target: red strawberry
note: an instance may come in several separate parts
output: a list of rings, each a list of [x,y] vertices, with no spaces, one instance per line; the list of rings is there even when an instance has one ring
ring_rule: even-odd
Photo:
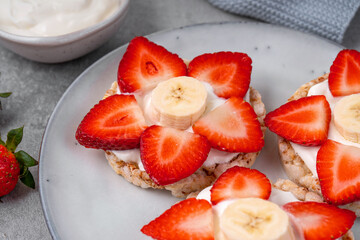
[[[108,150],[122,150],[135,148],[139,146],[140,136],[147,126],[142,111],[133,95],[113,95],[101,101],[97,104],[89,111],[80,124],[76,132],[76,138],[80,144],[88,148],[92,148]]]
[[[332,140],[327,140],[321,147],[318,152],[316,166],[318,175],[320,182],[321,190],[325,200],[330,203],[337,205],[345,204],[360,200],[360,148],[344,145]]]
[[[118,72],[118,82],[121,92],[134,92],[140,89],[145,90],[153,88],[160,82],[173,77],[182,76],[186,75],[187,72],[185,63],[183,61],[179,56],[168,51],[163,47],[151,42],[143,37],[135,37],[129,44],[127,49],[119,65]]]
[[[141,136],[140,145],[140,154],[142,162],[146,171],[154,182],[160,185],[166,185],[176,182],[193,174],[203,164],[207,157],[210,150],[210,146],[206,138],[197,134],[172,128],[153,125],[145,130]]]
[[[300,226],[304,232],[305,240],[321,240],[336,239],[340,237],[346,233],[351,228],[354,223],[356,216],[353,212],[345,209],[341,209],[335,206],[330,205],[325,203],[313,202],[291,202],[284,205],[283,209],[290,214],[295,217],[296,221]]]
[[[229,169],[220,176],[213,185],[211,189],[211,201],[214,206],[221,201],[229,199],[240,198],[247,198],[252,197],[265,199],[265,200],[269,199],[271,192],[271,184],[268,178],[262,173],[257,170],[243,167],[236,166]]]
[[[15,187],[19,178],[20,172],[20,167],[13,153],[9,151],[8,150],[5,146],[1,145],[0,146],[0,196],[2,196],[6,195],[12,191]]]
[[[8,132],[6,143],[0,139],[0,197],[9,194],[15,187],[19,179],[28,187],[35,188],[35,182],[31,173],[27,168],[34,166],[38,164],[38,162],[25,152],[21,150],[17,152],[15,152],[18,145],[21,142],[23,134],[23,127],[12,130]]]
[[[249,87],[252,68],[252,61],[248,54],[236,52],[219,52],[211,54],[209,53],[195,57],[189,64],[188,71],[188,75],[202,81],[207,82],[212,86],[216,95],[220,97],[227,98],[234,96],[240,97],[244,97]]]
[[[162,240],[214,240],[213,220],[211,204],[205,200],[198,200],[194,198],[189,198],[174,205],[157,218],[146,225],[141,230],[143,233],[155,239]]]
[[[289,140],[295,143],[307,146],[314,146],[322,144],[327,139],[330,121],[331,119],[331,109],[324,95],[318,95],[316,96],[312,96],[301,98],[297,100],[291,101],[281,106],[277,109],[267,114],[264,120],[267,127],[273,132],[288,140]]]
[[[360,53],[355,50],[350,50],[346,49],[339,52],[330,69],[330,73],[328,78],[329,88],[333,96],[341,96],[350,95],[356,93],[360,93]]]
[[[237,97],[232,97],[224,103],[198,120],[193,126],[194,132],[204,136],[208,139],[212,147],[223,151],[234,152],[256,152],[262,149],[264,142],[262,130],[256,114],[250,104],[246,102],[241,98]]]

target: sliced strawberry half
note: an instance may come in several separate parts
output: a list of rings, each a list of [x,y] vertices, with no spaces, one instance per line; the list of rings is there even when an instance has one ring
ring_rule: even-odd
[[[360,93],[360,52],[353,50],[346,49],[339,52],[330,69],[330,73],[328,79],[329,88],[333,96],[343,96],[352,94],[356,93]]]
[[[212,208],[210,203],[205,200],[198,200],[194,198],[189,198],[174,205],[157,218],[152,221],[141,229],[143,233],[155,239],[162,240],[188,240],[192,239],[201,240],[213,240],[214,238],[213,221]]]
[[[252,61],[248,54],[236,52],[219,52],[211,54],[209,53],[195,57],[189,64],[188,71],[188,75],[202,81],[207,82],[212,86],[216,95],[220,97],[227,98],[234,96],[240,97],[244,97],[249,87],[252,68]]]
[[[134,92],[140,89],[143,90],[147,90],[155,87],[159,82],[173,78],[171,77],[183,76],[187,74],[186,66],[182,59],[177,55],[170,52],[163,47],[152,42],[143,37],[135,37],[129,44],[127,49],[122,59],[119,64],[118,73],[118,84],[122,92]]]
[[[295,143],[307,146],[314,146],[319,145],[326,141],[328,134],[331,117],[331,109],[324,95],[315,95],[317,96],[312,96],[301,98],[297,100],[291,101],[281,106],[277,109],[267,114],[264,120],[267,127],[273,132],[288,140],[289,140]]]
[[[222,174],[215,182],[210,190],[211,194],[211,201],[214,206],[221,201],[229,199],[240,198],[248,198],[252,197],[265,199],[265,200],[269,199],[271,192],[271,184],[268,178],[262,173],[257,170],[243,167],[236,166],[229,169]]]
[[[204,136],[208,139],[212,147],[223,151],[234,152],[256,152],[262,149],[264,142],[262,130],[256,114],[250,104],[246,102],[241,98],[237,97],[232,97],[224,103],[198,120],[193,126],[193,130],[194,132]]]
[[[291,202],[284,205],[283,209],[294,217],[295,217],[296,223],[298,223],[304,232],[305,240],[319,240],[336,239],[340,237],[350,230],[356,218],[356,214],[351,211],[345,209],[341,209],[335,206],[330,205],[325,203],[313,202]]]
[[[360,148],[344,145],[338,142],[331,140],[327,140],[321,147],[318,152],[316,166],[318,175],[320,182],[321,190],[325,200],[330,203],[337,205],[345,204],[360,200]]]
[[[168,127],[164,127],[153,125],[145,130],[141,135],[140,146],[140,152],[141,160],[147,173],[156,184],[163,185],[171,184],[189,176],[195,172],[206,160],[211,147],[206,138],[197,134]]]
[[[133,95],[113,95],[101,101],[97,104],[89,111],[80,124],[76,132],[76,138],[80,144],[88,148],[91,148],[107,150],[121,150],[139,147],[140,137],[141,134],[147,127],[142,111]]]

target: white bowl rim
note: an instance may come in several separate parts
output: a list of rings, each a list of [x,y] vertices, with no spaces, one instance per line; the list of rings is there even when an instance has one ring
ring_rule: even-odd
[[[62,35],[54,36],[43,37],[33,36],[26,36],[18,35],[7,32],[0,29],[0,37],[9,41],[23,44],[27,45],[38,46],[55,46],[64,45],[76,41],[83,39],[99,31],[120,19],[122,15],[126,13],[129,7],[129,0],[119,0],[121,1],[119,9],[113,15],[98,23],[86,28],[77,31]]]

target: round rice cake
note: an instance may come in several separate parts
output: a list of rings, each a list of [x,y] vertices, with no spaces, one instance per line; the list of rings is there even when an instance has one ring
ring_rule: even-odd
[[[116,173],[123,176],[128,181],[137,186],[144,188],[165,189],[171,191],[172,195],[183,198],[189,195],[190,193],[199,191],[211,185],[217,178],[220,175],[228,169],[234,166],[251,167],[255,161],[256,158],[260,152],[248,153],[240,153],[234,157],[223,163],[217,163],[210,165],[200,167],[194,174],[175,183],[163,186],[154,183],[146,172],[140,169],[136,161],[132,162],[126,162],[118,158],[115,154],[110,151],[105,151],[105,155],[110,165]],[[264,118],[266,114],[264,103],[262,102],[260,93],[252,87],[249,87],[250,103],[258,117],[264,135],[265,131]],[[114,82],[109,90],[105,94],[104,98],[116,94],[118,87],[117,82]]]

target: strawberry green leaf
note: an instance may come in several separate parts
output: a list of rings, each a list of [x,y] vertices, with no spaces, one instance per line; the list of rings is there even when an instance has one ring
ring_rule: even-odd
[[[27,167],[30,167],[38,165],[38,162],[28,154],[25,152],[21,150],[14,154],[17,161],[23,165]]]
[[[0,134],[0,145],[1,145],[5,146],[6,144],[5,143],[1,138],[1,132]],[[1,108],[0,107],[0,109],[1,109]]]
[[[8,132],[7,137],[6,146],[9,151],[14,152],[21,141],[23,136],[23,127],[19,127],[21,128],[14,129]]]
[[[5,98],[9,97],[12,93],[13,92],[6,92],[4,93],[0,93],[0,97]]]
[[[20,179],[22,183],[31,188],[35,189],[35,182],[33,177],[30,171],[29,172],[25,166],[26,170],[27,171],[23,174],[25,175],[20,176]]]
[[[0,93],[0,97],[5,98],[9,97],[12,93],[10,92],[6,92],[4,93]],[[2,110],[1,100],[0,103],[0,110]]]

